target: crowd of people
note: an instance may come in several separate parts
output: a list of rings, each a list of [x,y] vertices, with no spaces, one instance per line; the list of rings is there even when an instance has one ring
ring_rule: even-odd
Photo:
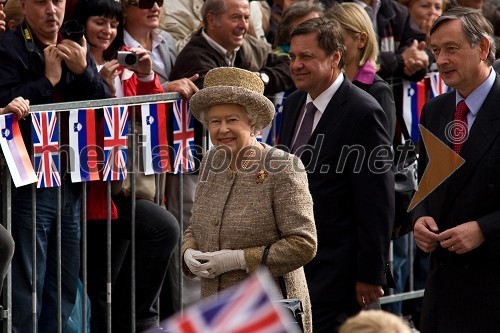
[[[195,173],[183,174],[141,175],[153,183],[150,195],[131,193],[129,181],[92,181],[87,184],[86,221],[82,221],[82,186],[69,178],[69,162],[61,158],[61,187],[53,188],[11,187],[11,233],[0,225],[0,279],[4,279],[11,264],[12,280],[12,333],[63,331],[75,304],[82,266],[81,227],[87,222],[89,246],[86,254],[91,332],[146,331],[185,306],[235,285],[265,264],[285,295],[303,302],[303,332],[380,332],[382,322],[387,332],[409,332],[400,301],[380,310],[380,298],[392,287],[396,293],[404,291],[407,278],[408,237],[391,240],[395,216],[394,147],[404,143],[394,84],[422,81],[431,70],[437,70],[445,84],[455,90],[433,98],[421,109],[420,124],[448,146],[453,160],[460,156],[466,163],[422,199],[413,212],[414,234],[422,277],[417,283],[427,290],[413,323],[422,332],[492,332],[498,325],[494,303],[500,295],[500,205],[500,180],[495,171],[500,165],[500,131],[496,109],[500,83],[493,65],[500,44],[500,10],[495,3],[479,1],[417,0],[25,0],[0,0],[0,115],[11,113],[18,119],[24,142],[31,142],[30,105],[176,92],[190,103],[196,147],[213,147],[195,150]],[[258,141],[258,134],[273,121],[276,111],[270,95],[286,92],[275,147]],[[420,180],[430,160],[423,137],[417,142]],[[74,41],[62,33],[67,22],[82,28],[83,36]],[[105,129],[105,111],[96,109],[96,132],[101,140]],[[133,52],[138,62],[130,66],[117,61],[119,51]],[[130,265],[131,224],[135,226],[135,272]],[[59,112],[62,133],[68,131],[68,112]],[[138,138],[142,134],[139,117],[129,131]],[[110,245],[106,219],[113,219]],[[129,292],[133,278],[136,286],[134,296]],[[388,260],[392,241],[394,262]],[[61,133],[62,147],[69,138]],[[184,298],[177,297],[182,284]],[[110,205],[105,203],[111,187]],[[104,255],[111,245],[111,258]],[[463,141],[454,136],[465,133]]]

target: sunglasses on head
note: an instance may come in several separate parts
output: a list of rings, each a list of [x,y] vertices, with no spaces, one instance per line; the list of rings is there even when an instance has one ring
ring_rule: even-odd
[[[139,0],[137,5],[133,5],[141,9],[151,9],[154,5],[156,2],[160,8],[163,4],[163,0]]]

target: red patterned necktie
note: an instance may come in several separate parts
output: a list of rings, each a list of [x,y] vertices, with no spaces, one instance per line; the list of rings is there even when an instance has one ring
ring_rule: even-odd
[[[457,105],[456,110],[454,116],[454,123],[455,121],[453,136],[453,148],[456,153],[459,154],[461,150],[463,144],[467,138],[468,134],[467,132],[468,130],[467,125],[468,127],[467,116],[469,110],[465,102],[465,100],[461,100]]]

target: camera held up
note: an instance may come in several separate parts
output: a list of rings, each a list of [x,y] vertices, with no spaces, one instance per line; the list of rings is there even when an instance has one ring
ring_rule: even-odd
[[[138,57],[135,53],[128,51],[118,51],[117,54],[117,58],[118,62],[121,66],[128,67],[132,67],[138,64]]]
[[[81,45],[82,45],[82,39],[84,35],[85,31],[85,27],[81,25],[78,21],[74,20],[69,20],[64,23],[61,27],[60,31],[63,36],[65,39],[69,39],[74,41]]]

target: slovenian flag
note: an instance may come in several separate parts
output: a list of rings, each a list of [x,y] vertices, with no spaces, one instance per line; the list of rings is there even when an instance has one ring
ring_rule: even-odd
[[[408,131],[413,142],[418,142],[419,134],[419,121],[421,112],[423,107],[426,102],[426,90],[425,79],[418,82],[412,82],[403,80],[403,115]]]
[[[145,175],[150,175],[156,173],[164,173],[170,171],[170,166],[168,149],[167,130],[167,106],[164,102],[157,104],[147,104],[141,105],[142,131],[143,136],[139,140],[139,146],[143,148],[142,152],[144,171]]]
[[[57,187],[61,185],[61,180],[59,168],[59,142],[58,117],[56,111],[50,111],[46,112],[38,112],[32,113],[32,133],[34,160],[35,168],[38,179],[37,188]]]
[[[69,121],[69,144],[72,150],[70,154],[71,170],[71,178],[72,182],[81,182],[99,180],[99,176],[97,163],[95,113],[94,109],[75,109],[70,110]]]
[[[37,182],[37,177],[32,165],[19,128],[17,117],[11,114],[0,115],[0,144],[12,178],[15,186],[18,187]]]
[[[272,122],[273,130],[272,136],[272,140],[268,140],[265,142],[272,146],[276,145],[278,141],[278,137],[281,124],[281,121],[283,113],[283,108],[287,98],[290,94],[290,92],[279,92],[281,93],[276,93],[274,97],[275,113],[274,121]]]

